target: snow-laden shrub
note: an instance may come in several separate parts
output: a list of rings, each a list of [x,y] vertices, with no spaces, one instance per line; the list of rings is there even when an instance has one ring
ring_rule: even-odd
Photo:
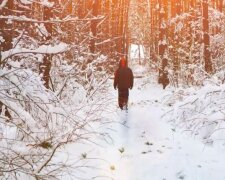
[[[172,71],[177,64],[177,72],[178,76],[179,84],[191,86],[192,85],[202,85],[205,79],[210,76],[205,71],[205,66],[203,54],[204,54],[203,33],[204,35],[202,24],[202,16],[197,9],[187,13],[184,13],[169,20],[168,23],[168,27],[171,34],[169,37],[170,44],[169,49],[170,53],[168,58],[169,62],[169,67]],[[225,34],[224,27],[225,18],[224,14],[212,8],[209,8],[209,23],[210,29],[209,33],[210,37],[210,44],[211,60],[213,64],[213,72],[216,73],[224,69],[225,46],[224,42]],[[177,57],[179,63],[173,63]]]
[[[91,57],[87,56],[74,57],[73,61],[69,62],[69,60],[63,58],[65,57],[61,55],[56,55],[53,59],[51,71],[51,77],[53,89],[58,95],[60,99],[73,96],[81,91],[82,91],[82,95],[77,98],[82,99],[87,98],[86,100],[90,98],[97,92],[101,89],[105,89],[105,83],[110,76],[109,69],[107,65],[109,63],[107,57],[103,55]]]
[[[66,103],[65,99],[60,100],[57,95],[57,94],[45,88],[39,75],[29,69],[23,69],[18,66],[16,68],[12,67],[9,69],[5,68],[0,70],[0,100],[1,104],[0,127],[0,177],[4,177],[6,179],[16,179],[25,175],[29,178],[44,179],[55,178],[64,171],[68,167],[65,161],[57,163],[54,161],[56,154],[60,148],[69,143],[74,142],[82,142],[92,137],[97,133],[92,126],[98,127],[101,122],[101,114],[104,109],[106,109],[107,99],[103,100],[98,99],[98,103],[92,101],[92,105],[81,103],[74,100],[79,94],[74,97],[70,97],[70,103]]]
[[[223,142],[224,144],[225,138],[225,85],[223,84],[215,83],[220,81],[217,77],[213,77],[210,81],[207,81],[203,87],[183,89],[180,89],[175,92],[173,96],[165,99],[164,103],[172,107],[171,110],[166,113],[164,117],[168,120],[173,124],[175,128],[177,127],[181,128],[184,132],[188,133],[201,139],[206,143],[218,143]]]

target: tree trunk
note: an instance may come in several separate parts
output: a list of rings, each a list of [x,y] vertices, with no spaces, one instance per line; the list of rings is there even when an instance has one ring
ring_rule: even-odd
[[[8,21],[4,19],[0,19],[0,23],[1,27],[0,30],[0,34],[3,35],[3,39],[6,41],[0,43],[0,65],[0,69],[4,68],[5,64],[5,62],[3,63],[1,62],[2,60],[2,56],[1,58],[2,51],[7,51],[13,48],[12,44],[13,34],[11,32],[12,25],[9,25],[5,22]],[[12,12],[9,11],[13,10],[14,3],[13,2],[13,1],[8,1],[6,5],[6,9],[4,9],[0,10],[0,14],[3,15],[12,15]],[[10,119],[11,117],[10,113],[7,107],[5,107],[5,110],[4,115]],[[3,106],[3,104],[0,100],[0,114],[2,114]]]
[[[48,89],[49,89],[50,75],[51,66],[51,62],[52,56],[48,54],[45,54],[43,58],[43,62],[40,65],[40,74],[44,75],[43,76],[42,78],[44,82],[45,87]],[[45,44],[49,41],[50,41],[52,37],[51,38],[52,34],[52,24],[50,23],[46,24],[45,25],[45,26],[48,32],[48,36],[44,38],[44,44]],[[49,20],[53,17],[52,10],[52,9],[48,7],[44,7],[44,20]]]
[[[224,1],[223,3],[224,0],[219,0],[219,6],[218,4],[219,7],[218,8],[221,13],[223,13],[223,5]]]
[[[205,71],[208,73],[212,73],[212,68],[211,55],[209,47],[210,49],[210,42],[209,29],[208,12],[208,0],[203,0],[202,6],[203,10],[203,27],[204,37],[203,41],[204,45],[204,56],[203,54],[204,58],[205,66]]]
[[[96,19],[98,15],[99,7],[99,0],[93,0],[92,9],[92,17],[93,19],[91,21],[91,31],[92,37],[90,41],[90,49],[91,53],[94,53],[95,51],[95,45],[97,33],[97,28],[98,20]]]

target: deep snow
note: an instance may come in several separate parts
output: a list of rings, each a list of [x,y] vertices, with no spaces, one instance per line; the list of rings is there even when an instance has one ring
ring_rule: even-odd
[[[135,79],[134,89],[130,91],[129,109],[128,113],[119,110],[117,106],[117,91],[110,87],[109,92],[115,99],[112,107],[112,113],[105,115],[114,122],[105,128],[103,131],[109,133],[112,139],[108,138],[107,141],[101,141],[97,147],[92,145],[72,146],[69,151],[70,157],[76,157],[85,153],[88,158],[81,160],[96,167],[92,171],[76,172],[76,176],[89,179],[90,176],[94,176],[94,179],[136,180],[173,180],[177,179],[194,180],[225,180],[225,175],[224,166],[225,154],[219,149],[204,144],[199,140],[189,136],[181,129],[176,129],[168,122],[164,120],[163,116],[168,109],[164,104],[165,97],[173,94],[173,90],[170,86],[165,90],[159,85],[149,80],[153,78],[151,78],[144,78],[140,79]],[[94,160],[89,157],[97,157]],[[110,80],[109,84],[112,84],[112,80]],[[71,176],[71,180],[76,178]],[[68,179],[67,175],[64,179]]]

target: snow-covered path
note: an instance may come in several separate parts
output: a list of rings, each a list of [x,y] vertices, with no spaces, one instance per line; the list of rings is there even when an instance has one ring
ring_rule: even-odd
[[[118,111],[114,117],[118,123],[111,126],[112,131],[110,133],[113,139],[113,143],[107,145],[102,149],[100,150],[99,155],[109,163],[109,169],[108,173],[103,173],[103,177],[111,177],[116,180],[173,180],[177,179],[198,180],[225,180],[225,169],[224,165],[225,157],[224,153],[210,146],[205,146],[201,141],[187,136],[179,130],[175,129],[167,122],[163,121],[162,116],[166,109],[162,104],[163,98],[167,95],[173,93],[169,90],[163,90],[158,84],[149,84],[140,90],[140,86],[136,86],[130,93],[130,105],[128,114]],[[114,91],[115,99],[118,93]],[[126,121],[126,125],[120,125],[125,121]],[[103,169],[107,169],[107,167],[102,167]]]
[[[177,180],[181,179],[190,180],[225,180],[225,153],[220,149],[213,146],[205,145],[198,139],[191,137],[184,133],[184,129],[175,128],[161,116],[170,108],[164,103],[168,96],[173,94],[172,89],[163,90],[161,86],[153,82],[152,78],[145,78],[141,79],[135,79],[135,88],[130,92],[129,103],[129,109],[128,113],[120,110],[117,106],[117,93],[112,86],[112,80],[110,80],[110,88],[108,92],[110,97],[114,100],[109,107],[105,108],[109,111],[104,114],[105,118],[114,123],[108,123],[101,128],[95,127],[107,134],[111,137],[105,136],[103,140],[99,140],[99,136],[92,138],[98,146],[92,143],[71,144],[67,147],[68,149],[63,159],[69,158],[70,160],[79,159],[79,167],[84,166],[84,171],[77,171],[75,168],[72,176],[64,176],[63,179],[93,179],[106,180],[110,179],[117,180]]]

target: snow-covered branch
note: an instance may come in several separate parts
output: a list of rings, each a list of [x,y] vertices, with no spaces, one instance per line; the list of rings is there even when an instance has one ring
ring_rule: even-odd
[[[0,10],[2,10],[6,5],[8,1],[9,0],[3,0],[0,5]]]
[[[34,49],[18,48],[13,49],[3,52],[2,53],[2,62],[6,61],[9,57],[10,58],[15,55],[20,54],[24,54],[28,53],[33,54],[58,54],[69,51],[70,50],[70,46],[64,43],[59,43],[61,44],[53,45],[43,45],[37,48],[38,49]]]
[[[100,16],[92,18],[88,18],[80,19],[77,17],[72,17],[68,16],[62,19],[43,20],[38,20],[26,17],[27,16],[15,16],[11,15],[7,16],[0,15],[0,19],[4,19],[18,22],[37,23],[42,23],[46,24],[44,23],[51,24],[61,23],[72,22],[86,22],[96,20],[100,20],[104,19],[104,16]]]

